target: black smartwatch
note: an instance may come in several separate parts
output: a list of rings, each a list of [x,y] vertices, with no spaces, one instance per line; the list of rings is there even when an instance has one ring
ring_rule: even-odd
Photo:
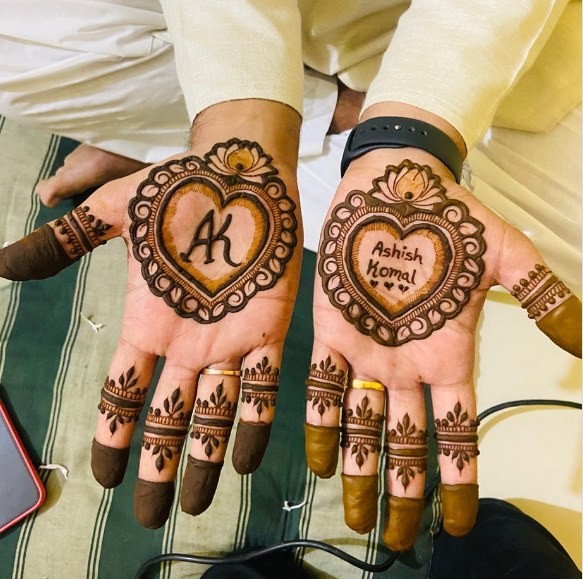
[[[419,120],[403,117],[377,117],[365,121],[359,124],[351,131],[346,144],[341,162],[341,173],[343,177],[351,161],[375,149],[413,147],[424,150],[439,159],[453,174],[456,181],[460,182],[463,164],[463,156],[451,138],[439,129],[428,123]]]

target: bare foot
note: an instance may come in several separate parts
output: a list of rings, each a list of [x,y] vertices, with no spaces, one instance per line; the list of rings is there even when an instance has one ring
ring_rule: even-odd
[[[61,200],[65,199],[118,178],[124,177],[144,168],[148,165],[139,161],[84,144],[82,144],[65,158],[63,166],[59,168],[54,176],[42,181],[37,185],[36,192],[40,197],[42,203],[48,207],[53,207],[59,204]]]
[[[339,134],[346,130],[351,129],[359,123],[359,117],[364,101],[366,94],[361,92],[354,91],[338,80],[338,97],[336,106],[332,121],[327,134]]]

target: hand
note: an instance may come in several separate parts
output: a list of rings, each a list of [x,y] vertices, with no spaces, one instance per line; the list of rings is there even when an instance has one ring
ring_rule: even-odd
[[[346,525],[364,534],[376,526],[377,512],[378,465],[381,435],[386,415],[387,497],[383,540],[393,550],[407,550],[414,544],[424,506],[423,494],[427,455],[427,427],[422,385],[431,384],[441,482],[440,488],[446,532],[456,536],[466,534],[474,524],[478,505],[477,449],[477,415],[473,378],[476,325],[489,288],[500,283],[516,296],[541,330],[564,349],[581,358],[581,302],[553,275],[529,239],[491,212],[454,181],[447,169],[434,157],[416,149],[382,150],[370,152],[351,164],[338,189],[322,231],[314,296],[315,340],[307,395],[306,446],[309,467],[316,475],[327,478],[335,474],[340,438],[343,451],[342,477]]]
[[[130,441],[160,356],[167,358],[146,417],[140,465],[134,503],[136,519],[147,528],[163,526],[172,504],[175,478],[183,445],[194,413],[191,441],[181,497],[182,510],[195,515],[204,511],[213,499],[237,408],[243,363],[242,409],[233,452],[234,467],[242,475],[256,470],[267,446],[275,406],[282,349],[295,299],[299,277],[302,237],[295,172],[300,115],[280,104],[269,103],[258,110],[256,100],[246,108],[241,100],[232,116],[230,103],[211,114],[196,130],[196,145],[192,151],[99,188],[83,205],[0,252],[0,276],[15,280],[38,279],[53,275],[105,241],[122,236],[128,248],[128,280],[120,340],[101,394],[97,428],[92,450],[92,468],[96,479],[105,487],[120,485],[127,465]],[[285,141],[273,133],[288,122]],[[249,136],[244,141],[231,135]]]

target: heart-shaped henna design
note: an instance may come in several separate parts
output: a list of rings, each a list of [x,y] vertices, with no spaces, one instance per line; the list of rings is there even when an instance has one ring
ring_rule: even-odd
[[[324,289],[333,305],[341,310],[345,318],[362,333],[387,346],[397,346],[414,339],[423,339],[444,325],[446,321],[458,315],[469,299],[471,290],[478,286],[484,270],[483,255],[486,249],[482,224],[470,216],[468,209],[461,201],[448,199],[438,176],[433,174],[428,166],[421,166],[406,160],[398,166],[387,166],[385,175],[373,181],[373,188],[368,192],[353,190],[344,202],[335,207],[329,220],[325,225],[318,268]]]
[[[257,143],[232,139],[226,143],[217,145],[202,159],[192,156],[170,161],[153,169],[147,180],[141,183],[128,209],[131,220],[130,232],[134,255],[142,265],[142,274],[154,294],[162,297],[181,317],[190,317],[201,323],[211,323],[222,319],[227,313],[241,310],[258,291],[270,289],[284,273],[286,263],[291,259],[296,242],[295,202],[287,196],[285,186],[271,165],[272,158],[264,153]]]

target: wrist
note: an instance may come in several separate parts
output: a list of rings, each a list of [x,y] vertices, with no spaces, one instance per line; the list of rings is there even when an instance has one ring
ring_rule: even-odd
[[[245,99],[219,103],[207,108],[197,115],[193,122],[190,139],[192,152],[209,151],[216,143],[225,142],[234,138],[258,143],[265,153],[273,157],[273,165],[279,169],[295,171],[297,165],[301,117],[297,111],[287,105],[274,101],[258,99]]]
[[[403,103],[393,102],[375,103],[363,111],[360,118],[360,122],[376,117],[387,116],[394,116],[411,118],[426,122],[437,128],[446,134],[453,141],[464,159],[467,154],[467,150],[465,142],[460,134],[454,126],[441,117],[423,109]]]
[[[352,161],[349,166],[345,174],[344,178],[352,178],[364,174],[368,175],[376,173],[381,174],[387,165],[391,165],[398,166],[403,160],[407,159],[416,164],[429,166],[434,174],[438,175],[445,186],[449,182],[455,185],[455,178],[449,169],[438,159],[434,156],[421,149],[410,147],[395,149],[382,148],[371,151]]]

